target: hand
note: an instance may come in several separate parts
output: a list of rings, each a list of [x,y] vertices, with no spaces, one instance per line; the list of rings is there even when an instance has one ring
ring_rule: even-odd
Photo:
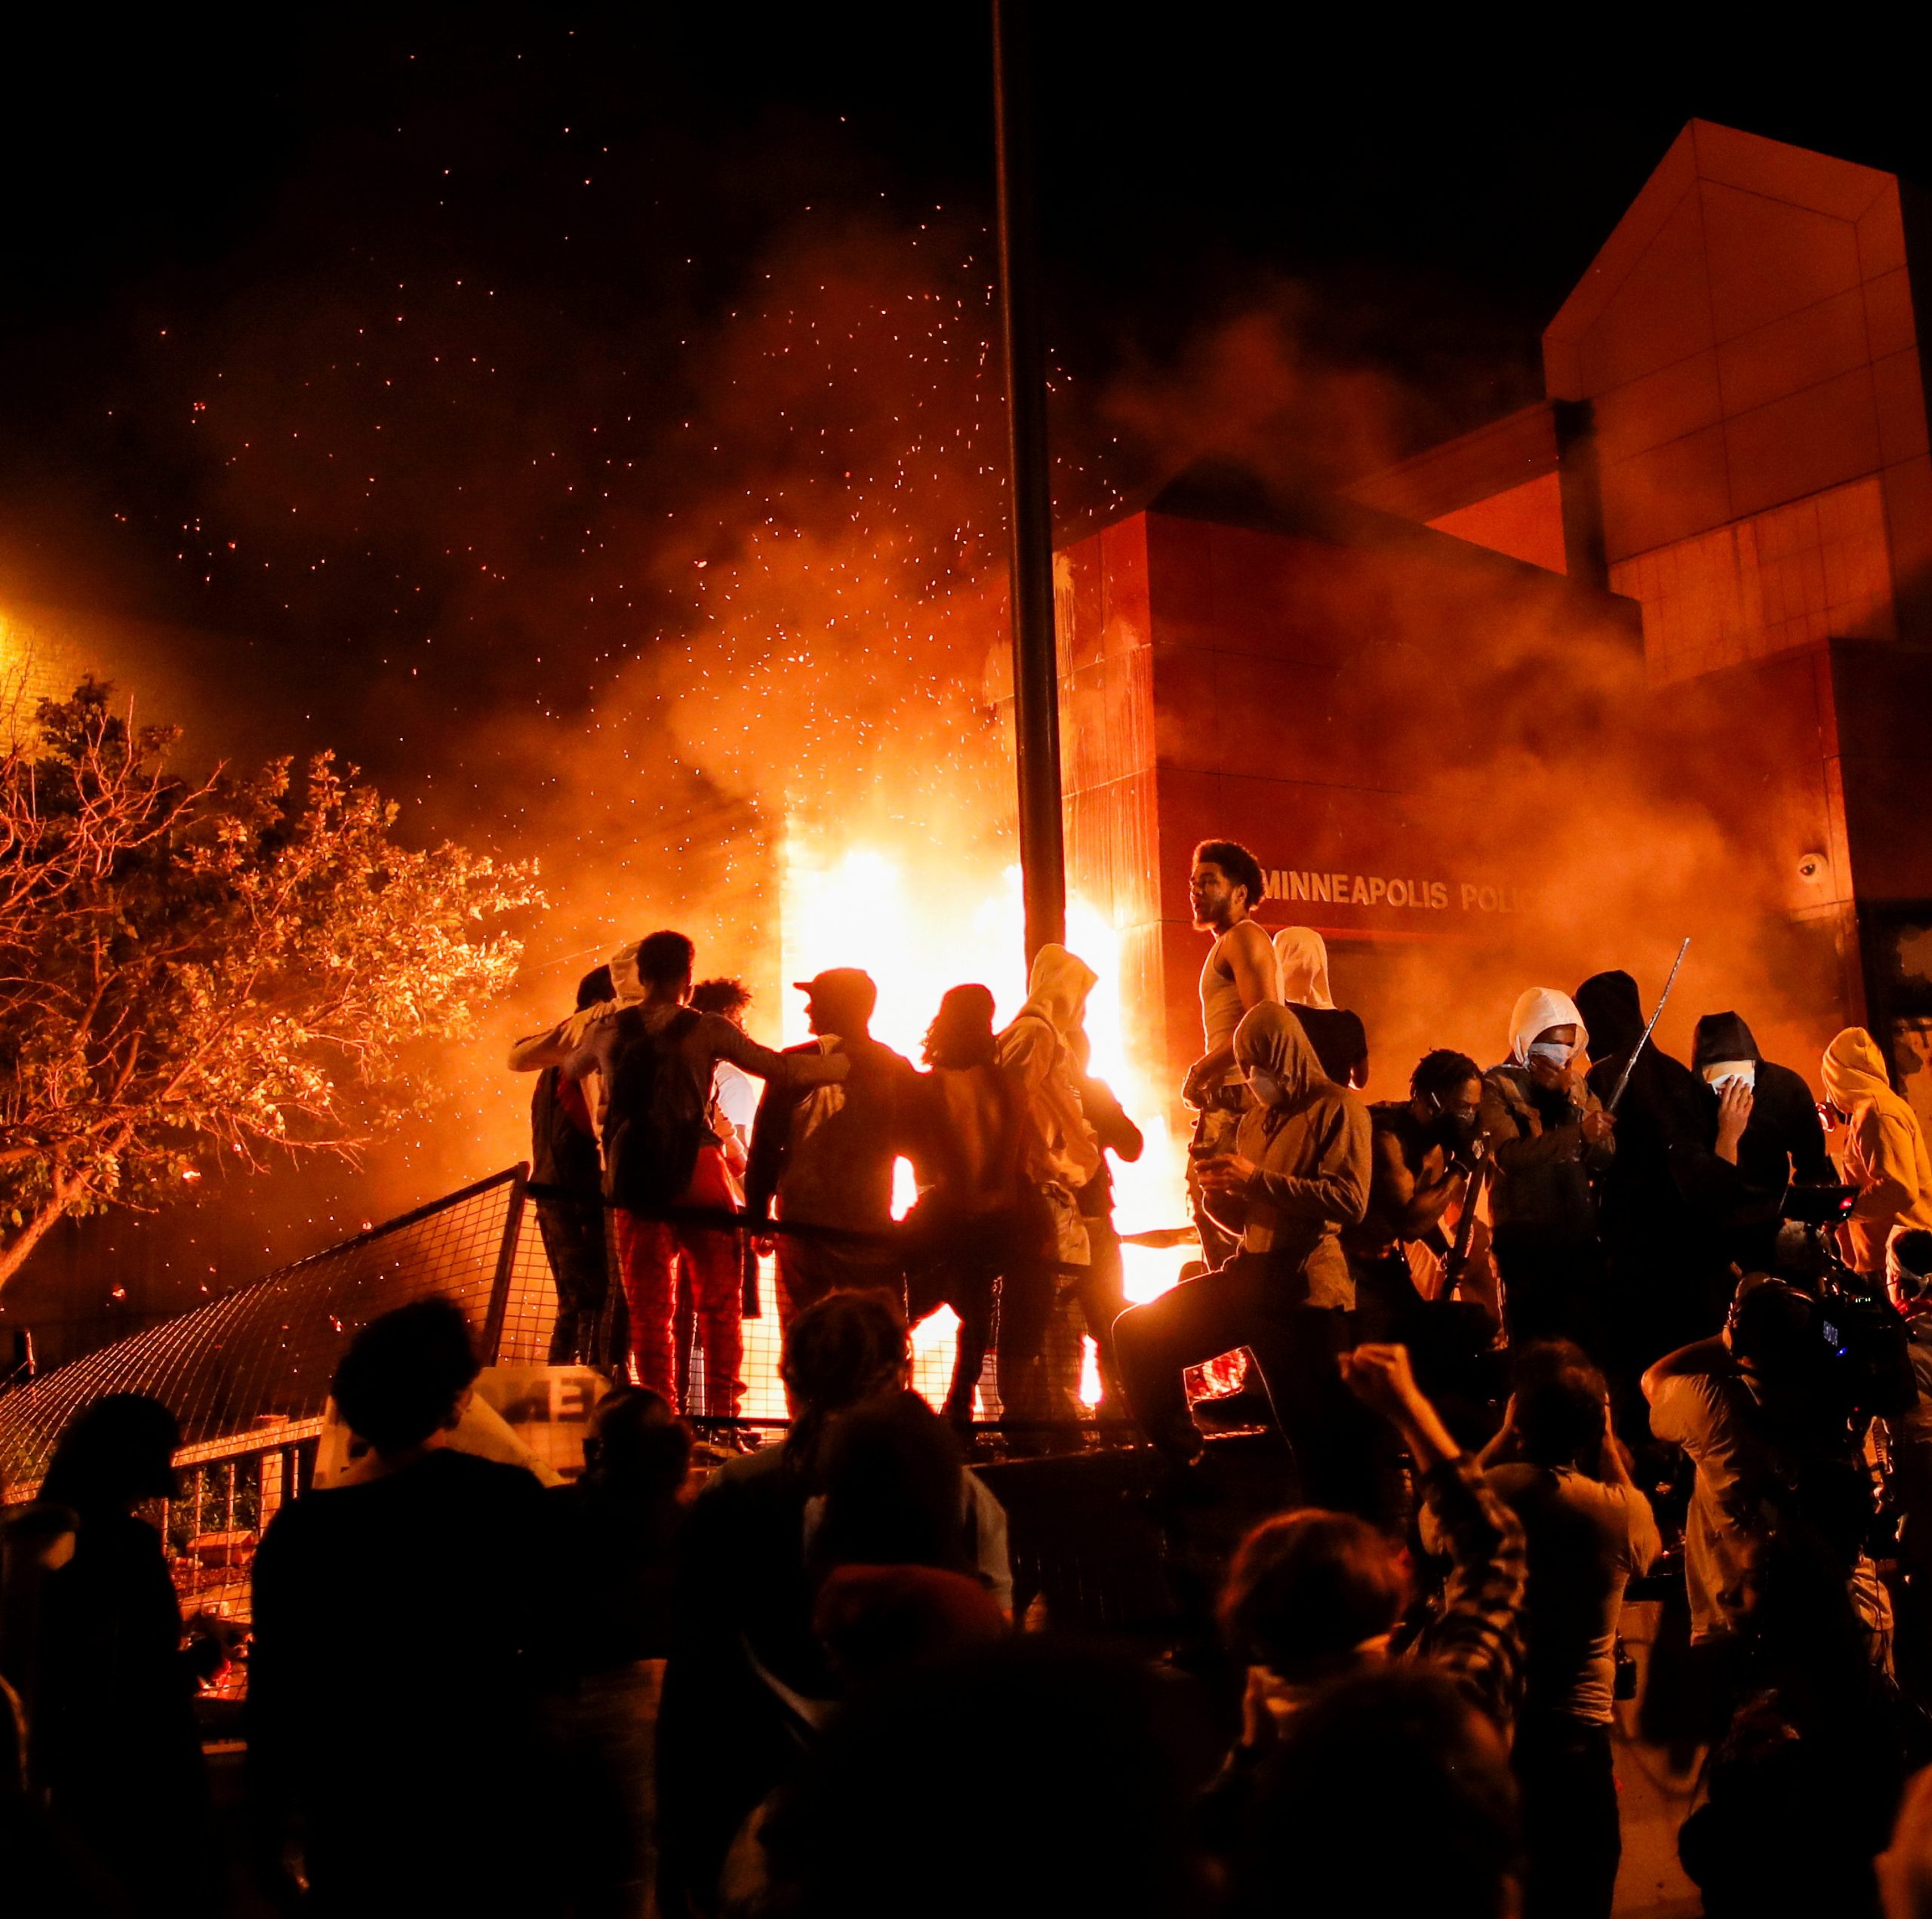
[[[1414,1380],[1407,1347],[1395,1344],[1365,1343],[1342,1355],[1339,1362],[1343,1379],[1355,1396],[1372,1410],[1398,1424],[1411,1417],[1417,1404],[1427,1405]]]
[[[1180,1096],[1183,1103],[1198,1110],[1205,1106],[1212,1089],[1209,1083],[1210,1075],[1203,1072],[1208,1062],[1204,1058],[1195,1062],[1190,1066],[1184,1079]]]
[[[1598,1145],[1611,1138],[1614,1124],[1614,1115],[1598,1108],[1586,1112],[1580,1117],[1580,1128],[1585,1142],[1590,1146]]]
[[[1718,1157],[1735,1164],[1739,1144],[1749,1123],[1755,1104],[1754,1089],[1740,1080],[1726,1080],[1720,1091],[1715,1151]]]
[[[1229,1153],[1195,1161],[1197,1179],[1204,1192],[1232,1197],[1244,1192],[1260,1169],[1254,1163],[1238,1153]]]
[[[1482,1447],[1478,1462],[1484,1468],[1512,1459],[1520,1450],[1520,1435],[1517,1425],[1517,1399],[1512,1392],[1507,1402],[1504,1419],[1497,1434]]]

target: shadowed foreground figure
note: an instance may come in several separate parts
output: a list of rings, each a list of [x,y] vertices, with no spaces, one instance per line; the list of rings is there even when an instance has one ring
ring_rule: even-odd
[[[1513,1919],[1520,1909],[1521,1858],[1518,1807],[1506,1748],[1494,1726],[1441,1675],[1400,1667],[1366,1671],[1336,1683],[1309,1705],[1256,1773],[1232,1858],[1231,1919],[1270,1919],[1281,1913],[1426,1915],[1425,1919]]]
[[[171,1459],[180,1439],[174,1416],[155,1399],[128,1393],[102,1398],[78,1413],[62,1435],[39,1491],[42,1511],[65,1510],[72,1525],[71,1556],[47,1573],[39,1592],[32,1672],[21,1675],[33,1709],[32,1776],[47,1794],[56,1822],[115,1880],[134,1913],[189,1914],[202,1910],[211,1890],[208,1793],[192,1700],[198,1684],[224,1663],[218,1647],[204,1642],[183,1651],[183,1619],[158,1533],[134,1509],[148,1500],[171,1496],[177,1488]]]
[[[555,1767],[558,1798],[568,1808],[572,1842],[554,1866],[554,1882],[574,1919],[640,1919],[653,1910],[655,1736],[664,1663],[670,1650],[676,1555],[685,1509],[679,1497],[689,1470],[691,1434],[657,1394],[623,1385],[598,1401],[581,1477],[550,1492],[555,1635],[545,1663],[554,1668],[543,1707],[549,1764]]]
[[[1060,1919],[1081,1912],[1121,1919],[1189,1919],[1208,1910],[1201,1876],[1189,1848],[1178,1757],[1189,1747],[1178,1711],[1141,1667],[1052,1645],[1020,1641],[937,1664],[866,1693],[832,1727],[818,1759],[790,1801],[767,1822],[763,1834],[774,1910],[811,1919],[915,1912],[928,1919],[983,1919],[990,1908],[1011,1919]],[[970,1808],[971,1847],[961,1854],[946,1844],[948,1822]]]
[[[451,1450],[443,1441],[459,1422],[478,1370],[462,1315],[447,1301],[430,1299],[382,1316],[358,1333],[337,1371],[331,1392],[344,1422],[372,1449],[350,1484],[306,1493],[276,1515],[255,1560],[248,1740],[258,1879],[284,1907],[292,1902],[288,1855],[298,1847],[315,1914],[419,1917],[429,1913],[529,1914],[542,1910],[543,1768],[536,1766],[534,1654],[540,1635],[537,1583],[547,1558],[543,1489],[528,1471]]]

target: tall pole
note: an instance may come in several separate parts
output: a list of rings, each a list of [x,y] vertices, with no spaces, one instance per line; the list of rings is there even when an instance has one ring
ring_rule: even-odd
[[[1065,940],[1066,895],[1059,736],[1057,666],[1054,614],[1052,524],[1045,389],[1038,312],[1032,134],[1029,0],[992,0],[1000,319],[1008,394],[1011,588],[1020,849],[1029,964],[1043,944]]]

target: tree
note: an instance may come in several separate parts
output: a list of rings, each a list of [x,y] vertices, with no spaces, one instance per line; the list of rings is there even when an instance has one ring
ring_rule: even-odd
[[[511,982],[521,949],[500,926],[504,914],[540,903],[533,865],[497,863],[454,845],[411,851],[392,839],[398,809],[323,753],[297,786],[287,758],[238,780],[222,769],[198,784],[169,770],[174,732],[113,711],[107,686],[88,680],[68,701],[39,703],[38,740],[0,758],[0,1287],[63,1215],[165,1202],[220,1161],[252,1167],[275,1151],[347,1156],[433,1095],[417,1063],[426,1041],[457,1038]]]

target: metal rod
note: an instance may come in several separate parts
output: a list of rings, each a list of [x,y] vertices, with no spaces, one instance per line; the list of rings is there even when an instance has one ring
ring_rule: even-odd
[[[1020,842],[1025,906],[1026,952],[1029,961],[1043,944],[1065,940],[1066,890],[1058,718],[1058,680],[1054,609],[1051,498],[1044,377],[1038,312],[1032,146],[1030,0],[993,0],[992,18],[1000,321],[1008,392],[1010,560]]]
[[[1605,1110],[1614,1115],[1629,1083],[1636,1063],[1648,1043],[1667,1001],[1691,940],[1687,935],[1684,940],[1656,1007],[1626,1063]]]

